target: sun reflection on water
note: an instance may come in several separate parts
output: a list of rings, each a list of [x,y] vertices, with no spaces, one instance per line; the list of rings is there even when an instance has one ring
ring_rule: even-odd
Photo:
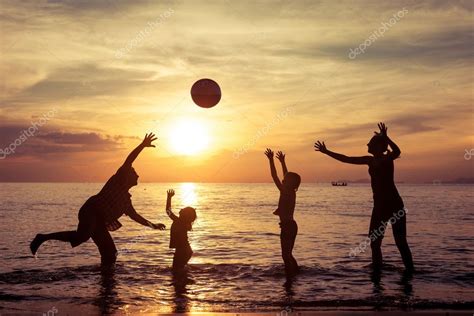
[[[180,186],[180,192],[181,202],[184,208],[186,206],[191,206],[195,207],[197,200],[196,185],[193,183],[182,183]]]

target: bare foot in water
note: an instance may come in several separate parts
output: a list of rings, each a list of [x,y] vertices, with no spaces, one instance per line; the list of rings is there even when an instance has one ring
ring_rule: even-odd
[[[36,236],[30,244],[30,249],[33,255],[36,255],[36,253],[39,247],[40,247],[44,240],[44,235],[42,234],[37,234]]]

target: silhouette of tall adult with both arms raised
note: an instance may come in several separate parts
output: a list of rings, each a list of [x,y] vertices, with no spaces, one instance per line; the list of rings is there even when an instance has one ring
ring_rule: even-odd
[[[50,240],[58,240],[70,243],[72,247],[75,247],[91,238],[98,247],[101,257],[101,261],[103,265],[113,264],[116,260],[117,252],[114,242],[109,232],[117,230],[122,226],[118,220],[124,213],[132,219],[142,225],[161,230],[165,230],[165,225],[152,223],[144,218],[136,212],[132,204],[129,189],[136,185],[139,177],[132,166],[134,161],[144,148],[151,147],[156,147],[151,143],[157,139],[154,134],[151,133],[146,135],[142,143],[135,148],[128,156],[125,162],[107,182],[98,194],[90,197],[80,209],[78,215],[79,223],[76,231],[65,231],[46,234],[37,234],[30,245],[31,252],[35,254],[43,242]]]
[[[406,215],[403,202],[394,183],[394,160],[400,157],[401,152],[399,148],[387,135],[387,126],[383,123],[379,123],[378,126],[380,131],[376,132],[367,145],[368,151],[373,156],[350,157],[328,150],[324,142],[317,141],[315,144],[315,150],[325,154],[335,159],[345,163],[361,165],[368,165],[371,178],[371,185],[373,193],[374,205],[370,222],[369,235],[371,239],[372,263],[374,270],[379,270],[382,266],[382,258],[381,245],[387,223],[390,219],[396,215],[397,220],[392,225],[393,236],[407,271],[414,271],[412,255],[407,242]],[[389,145],[392,151],[388,150]],[[384,227],[383,231],[379,228]]]

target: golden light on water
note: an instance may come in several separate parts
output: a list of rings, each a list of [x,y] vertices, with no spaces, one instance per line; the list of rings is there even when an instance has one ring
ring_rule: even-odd
[[[194,207],[197,201],[196,185],[193,183],[182,183],[180,186],[181,198],[181,202],[183,206],[192,206]]]

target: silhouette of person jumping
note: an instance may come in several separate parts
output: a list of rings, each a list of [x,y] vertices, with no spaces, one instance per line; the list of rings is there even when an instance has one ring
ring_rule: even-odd
[[[192,230],[192,224],[197,218],[195,209],[189,206],[181,209],[178,217],[173,213],[171,207],[171,202],[172,198],[175,194],[174,190],[170,189],[167,192],[166,212],[173,222],[171,226],[170,235],[170,241],[169,248],[175,248],[175,250],[172,267],[174,271],[180,271],[185,267],[192,256],[193,252],[189,243],[187,233]]]
[[[79,223],[76,231],[65,231],[46,234],[37,234],[29,246],[34,256],[43,242],[50,240],[58,240],[70,243],[73,248],[85,242],[91,238],[98,247],[101,257],[101,261],[103,265],[113,264],[116,260],[117,252],[114,242],[109,232],[117,230],[122,226],[118,219],[124,214],[128,215],[133,220],[143,225],[155,229],[164,230],[166,225],[152,223],[141,216],[136,212],[132,204],[129,189],[136,185],[139,177],[131,165],[143,149],[147,147],[156,147],[151,143],[157,139],[152,133],[146,135],[142,143],[135,148],[129,155],[124,163],[110,179],[106,183],[99,193],[89,198],[80,209],[78,215]]]
[[[399,194],[394,182],[394,160],[399,158],[401,152],[399,148],[387,135],[387,126],[383,123],[378,124],[380,132],[376,132],[367,145],[368,151],[372,156],[350,157],[328,150],[324,142],[317,141],[315,144],[315,150],[325,154],[335,159],[345,163],[361,165],[368,165],[371,178],[371,185],[373,193],[374,205],[371,218],[369,230],[369,238],[371,239],[372,261],[374,269],[379,270],[382,265],[382,258],[381,245],[387,223],[390,221],[395,241],[407,271],[411,271],[414,269],[412,255],[407,242],[406,213],[402,199]],[[392,151],[388,150],[389,145]]]
[[[274,182],[280,192],[278,207],[272,214],[279,216],[281,230],[280,237],[282,256],[285,266],[285,271],[287,276],[292,276],[298,273],[299,268],[297,262],[292,253],[294,246],[298,230],[298,226],[293,216],[296,202],[296,192],[301,182],[301,177],[296,173],[292,172],[288,172],[285,160],[285,155],[280,150],[276,156],[281,163],[284,175],[283,181],[280,181],[274,163],[274,152],[270,149],[266,148],[265,154],[269,159],[271,174]]]

